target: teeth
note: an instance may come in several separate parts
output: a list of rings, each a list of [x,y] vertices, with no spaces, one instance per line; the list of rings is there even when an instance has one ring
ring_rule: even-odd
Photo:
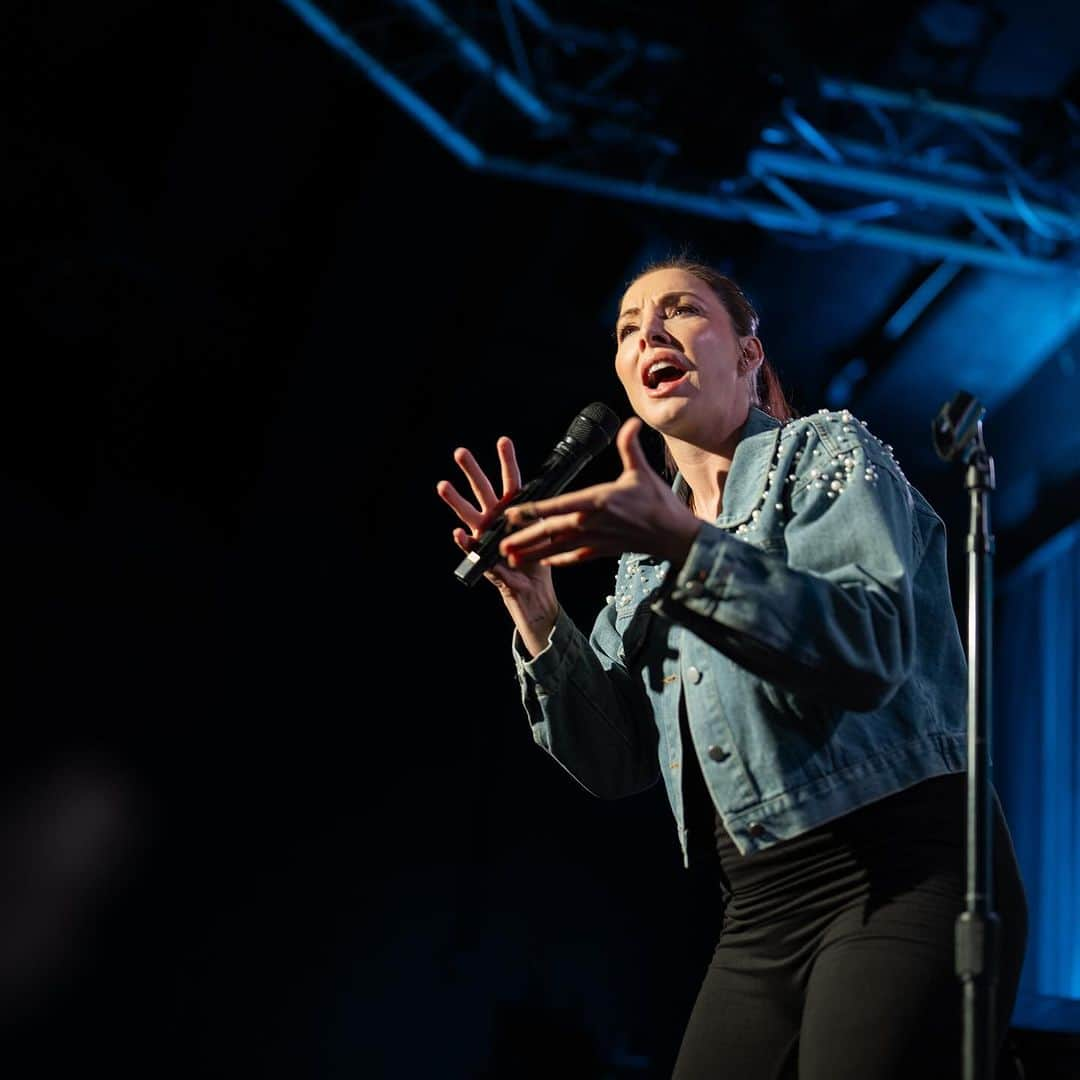
[[[670,369],[680,375],[683,373],[681,368],[677,365],[669,361],[661,360],[650,365],[646,371],[646,381],[650,388],[655,388],[659,383],[658,374],[666,369]]]

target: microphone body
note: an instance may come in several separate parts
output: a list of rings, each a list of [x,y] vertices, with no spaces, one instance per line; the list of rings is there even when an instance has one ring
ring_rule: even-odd
[[[581,411],[541,465],[538,475],[521,487],[507,503],[504,508],[553,496],[562,492],[594,457],[611,443],[621,423],[619,417],[607,405],[596,402]],[[475,546],[460,563],[455,572],[457,579],[468,586],[474,585],[499,558],[499,544],[507,534],[509,525],[502,513],[478,539]]]

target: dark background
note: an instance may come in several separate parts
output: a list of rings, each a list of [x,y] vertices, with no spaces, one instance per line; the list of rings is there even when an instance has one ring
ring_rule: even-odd
[[[3,39],[7,312],[4,324],[4,601],[10,616],[3,771],[2,1026],[18,1076],[67,1075],[73,1065],[132,1076],[665,1077],[716,928],[711,896],[684,870],[662,789],[617,804],[595,801],[532,744],[512,676],[509,624],[493,591],[456,583],[452,516],[433,491],[464,443],[490,467],[499,434],[513,435],[527,472],[585,403],[601,399],[628,416],[613,370],[611,328],[621,288],[644,258],[688,245],[741,279],[763,313],[763,338],[798,410],[819,408],[833,373],[856,352],[943,370],[956,358],[941,349],[901,358],[881,346],[882,319],[926,269],[907,255],[774,237],[753,228],[469,172],[281,4],[205,3],[170,6],[125,0],[101,6],[48,3],[9,5]],[[957,67],[923,49],[929,4],[760,4],[750,8],[595,4],[556,11],[562,18],[681,43],[690,61],[654,92],[694,171],[729,173],[777,100],[776,73],[795,88],[816,69],[972,95],[1013,95],[1046,119],[1075,91],[1076,18],[1071,5],[966,5],[986,19],[985,48]],[[1075,515],[1076,369],[1067,327],[994,413],[1003,487],[1037,454],[1055,468],[1031,478],[1002,526],[1002,557],[1011,563]],[[908,421],[883,406],[863,411],[948,521],[959,561],[965,504],[958,479],[928,453],[929,422],[942,402],[933,382]],[[599,561],[561,576],[561,599],[585,623],[608,590],[614,565]],[[391,6],[349,12],[374,43],[404,17]],[[591,464],[582,482],[614,475],[614,452]],[[1049,407],[1063,418],[1032,431],[1031,419]],[[962,324],[953,340],[970,341],[981,328]]]

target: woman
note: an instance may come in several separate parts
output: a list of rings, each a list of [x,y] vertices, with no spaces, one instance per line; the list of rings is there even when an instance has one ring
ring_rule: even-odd
[[[616,370],[634,413],[615,438],[623,473],[613,481],[504,510],[513,531],[501,542],[502,561],[487,571],[514,622],[514,660],[534,738],[589,791],[602,798],[625,797],[663,777],[687,867],[707,860],[715,870],[725,903],[721,934],[682,1039],[674,1076],[822,1080],[961,1076],[962,1005],[954,958],[955,925],[964,893],[966,666],[949,592],[945,533],[941,520],[905,478],[891,451],[846,410],[793,419],[759,338],[757,313],[736,283],[705,266],[677,259],[649,266],[625,289],[616,326]],[[995,904],[1002,926],[995,1033],[1000,1047],[1006,1034],[1026,943],[1026,904],[1008,832],[996,804]],[[521,485],[513,444],[499,439],[502,499],[466,448],[454,453],[475,497],[475,505],[444,480],[436,490],[464,524],[453,536],[465,552]],[[551,570],[601,556],[618,556],[615,589],[586,636],[558,606]],[[654,471],[639,441],[643,424],[661,434],[672,481]]]

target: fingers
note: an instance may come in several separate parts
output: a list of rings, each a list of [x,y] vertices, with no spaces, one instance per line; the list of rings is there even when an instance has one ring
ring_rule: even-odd
[[[538,561],[543,565],[551,567],[570,565],[594,558],[601,554],[597,549],[587,546],[583,546],[563,552],[543,557]]]
[[[539,517],[549,518],[566,514],[586,513],[600,509],[616,486],[611,483],[602,483],[575,491],[509,507],[503,512],[511,527],[518,528]],[[617,446],[625,471],[654,472],[640,441],[640,433],[643,427],[642,421],[637,417],[632,417],[623,423],[617,435]]]
[[[618,432],[616,438],[616,444],[624,469],[631,469],[638,470],[651,467],[640,442],[640,433],[643,425],[641,419],[635,416],[625,421]]]
[[[594,558],[604,553],[598,548],[580,543],[580,539],[570,536],[559,537],[553,534],[552,540],[543,539],[518,548],[512,548],[504,557],[508,566],[513,569],[525,569],[533,563],[549,567],[569,565]]]
[[[453,538],[458,547],[467,553],[472,550],[474,543],[474,537],[464,529],[458,528],[453,529]]]
[[[471,452],[466,448],[460,447],[454,451],[454,459],[465,474],[472,490],[482,510],[487,511],[493,508],[497,504],[498,500],[493,487]]]
[[[502,489],[504,498],[510,493],[518,491],[521,486],[521,477],[513,443],[508,437],[502,436],[497,441],[496,446],[501,468]]]
[[[458,447],[453,454],[454,459],[465,475],[482,513],[490,513],[509,497],[519,490],[521,485],[520,472],[513,443],[508,437],[502,436],[496,442],[499,459],[503,494],[500,498],[495,492],[494,487],[470,450],[464,447]],[[436,488],[437,494],[465,520],[461,511],[468,505],[454,486],[449,481],[440,481]],[[482,515],[470,513],[470,525]]]
[[[510,526],[516,529],[526,526],[542,518],[547,519],[568,514],[584,513],[596,508],[599,495],[611,485],[604,484],[536,501],[523,503],[507,508],[504,514]]]
[[[500,543],[500,552],[513,567],[521,562],[539,559],[579,545],[581,541],[580,531],[584,516],[580,514],[567,514],[554,517],[541,517],[533,523],[515,532]],[[534,504],[522,504],[527,507]]]
[[[500,555],[513,567],[523,561],[534,559],[544,552],[550,550],[553,540],[553,535],[550,524],[542,517],[533,524],[521,529],[503,540],[499,546]]]
[[[477,529],[483,517],[483,513],[459,493],[449,481],[440,481],[436,486],[436,491],[440,498],[451,508],[461,521],[471,529]]]
[[[509,495],[520,488],[520,473],[512,441],[503,435],[497,442],[503,490],[502,500],[497,496],[491,483],[471,452],[465,447],[458,447],[452,456],[466,477],[480,509],[462,495],[451,482],[444,480],[435,485],[437,494],[475,534],[484,527],[485,521]]]

